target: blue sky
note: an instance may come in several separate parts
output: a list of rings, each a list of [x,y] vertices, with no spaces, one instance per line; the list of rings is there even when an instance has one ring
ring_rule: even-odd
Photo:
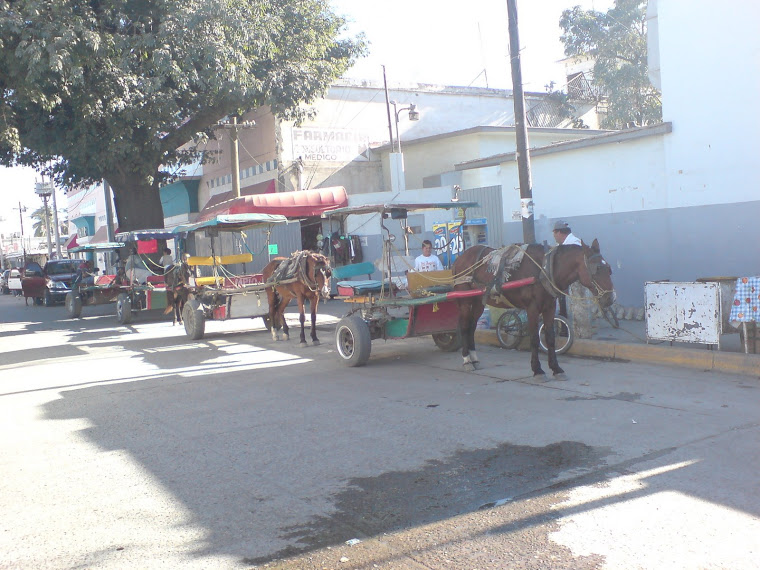
[[[389,83],[425,83],[485,87],[487,78],[489,87],[511,89],[511,74],[508,57],[507,0],[469,0],[461,5],[433,0],[385,0],[381,2],[369,2],[362,0],[330,0],[334,10],[350,20],[349,33],[353,34],[363,31],[370,42],[370,54],[347,73],[348,77],[382,82],[381,65],[385,65]],[[576,5],[605,12],[613,4],[613,0],[517,0],[524,90],[544,92],[546,84],[553,80],[559,85],[563,78],[563,68],[557,61],[564,57],[558,22],[562,11]],[[0,233],[19,231],[18,203],[28,207],[27,214],[41,205],[41,201],[34,193],[35,172],[30,169],[8,169],[0,167]],[[63,192],[57,193],[59,206],[65,204]],[[24,228],[27,232],[32,223],[24,221]]]

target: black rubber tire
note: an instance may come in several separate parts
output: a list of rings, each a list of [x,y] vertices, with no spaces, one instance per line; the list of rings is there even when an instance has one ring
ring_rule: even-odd
[[[371,338],[369,328],[366,322],[358,316],[351,316],[343,319],[339,322],[336,328],[336,344],[338,356],[343,364],[350,367],[356,367],[365,365],[370,356],[371,350]]]
[[[199,340],[204,336],[205,330],[205,315],[201,303],[196,299],[192,299],[187,301],[182,313],[183,321],[187,336],[192,340]]]
[[[69,318],[78,318],[81,316],[82,308],[82,300],[80,294],[73,291],[67,293],[65,300],[65,305],[67,312]]]
[[[48,289],[46,289],[44,294],[43,301],[43,305],[47,307],[51,307],[55,304],[52,295]]]
[[[116,305],[116,312],[119,323],[123,325],[129,324],[132,320],[132,306],[130,297],[125,293],[121,293],[117,296]]]
[[[556,315],[554,319],[555,335],[555,353],[559,355],[563,354],[569,350],[573,343],[574,339],[574,334],[571,326],[568,320],[560,315]],[[542,320],[539,326],[539,343],[540,347],[543,352],[548,352],[544,337],[544,324]]]
[[[454,333],[438,333],[432,335],[433,341],[440,350],[446,352],[454,352],[462,348],[461,336],[458,331]]]
[[[496,329],[497,337],[502,348],[509,349],[514,349],[518,347],[521,341],[524,336],[523,323],[518,313],[513,310],[506,310],[499,318],[497,322]]]

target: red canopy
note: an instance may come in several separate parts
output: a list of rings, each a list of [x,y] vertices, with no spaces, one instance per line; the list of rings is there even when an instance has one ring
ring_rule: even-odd
[[[282,215],[291,218],[299,218],[319,216],[325,211],[339,207],[344,207],[348,205],[347,195],[344,187],[331,187],[304,191],[293,191],[268,194],[261,194],[242,196],[204,208],[197,219],[198,222],[206,221],[218,215],[226,215],[246,213],[260,213]]]

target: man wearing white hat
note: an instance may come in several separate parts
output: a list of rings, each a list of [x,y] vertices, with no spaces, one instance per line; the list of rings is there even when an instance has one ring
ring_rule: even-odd
[[[572,234],[571,229],[566,221],[562,220],[558,220],[554,225],[553,230],[553,234],[555,239],[559,245],[582,245],[581,240]],[[561,295],[559,298],[559,314],[567,318],[568,315],[565,295]]]
[[[567,223],[563,220],[559,220],[554,224],[553,233],[554,237],[558,244],[563,245],[582,245],[581,240],[572,234],[571,229]]]

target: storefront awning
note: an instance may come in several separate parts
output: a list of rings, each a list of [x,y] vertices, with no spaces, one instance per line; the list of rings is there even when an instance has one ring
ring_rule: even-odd
[[[78,246],[77,236],[76,232],[75,234],[73,234],[68,238],[64,244],[64,246],[67,251]]]
[[[347,195],[344,187],[333,187],[304,191],[293,191],[270,194],[259,194],[238,197],[204,208],[197,220],[199,222],[208,220],[219,215],[225,215],[249,213],[256,213],[280,215],[290,218],[301,218],[317,216],[321,216],[325,211],[348,205]]]

